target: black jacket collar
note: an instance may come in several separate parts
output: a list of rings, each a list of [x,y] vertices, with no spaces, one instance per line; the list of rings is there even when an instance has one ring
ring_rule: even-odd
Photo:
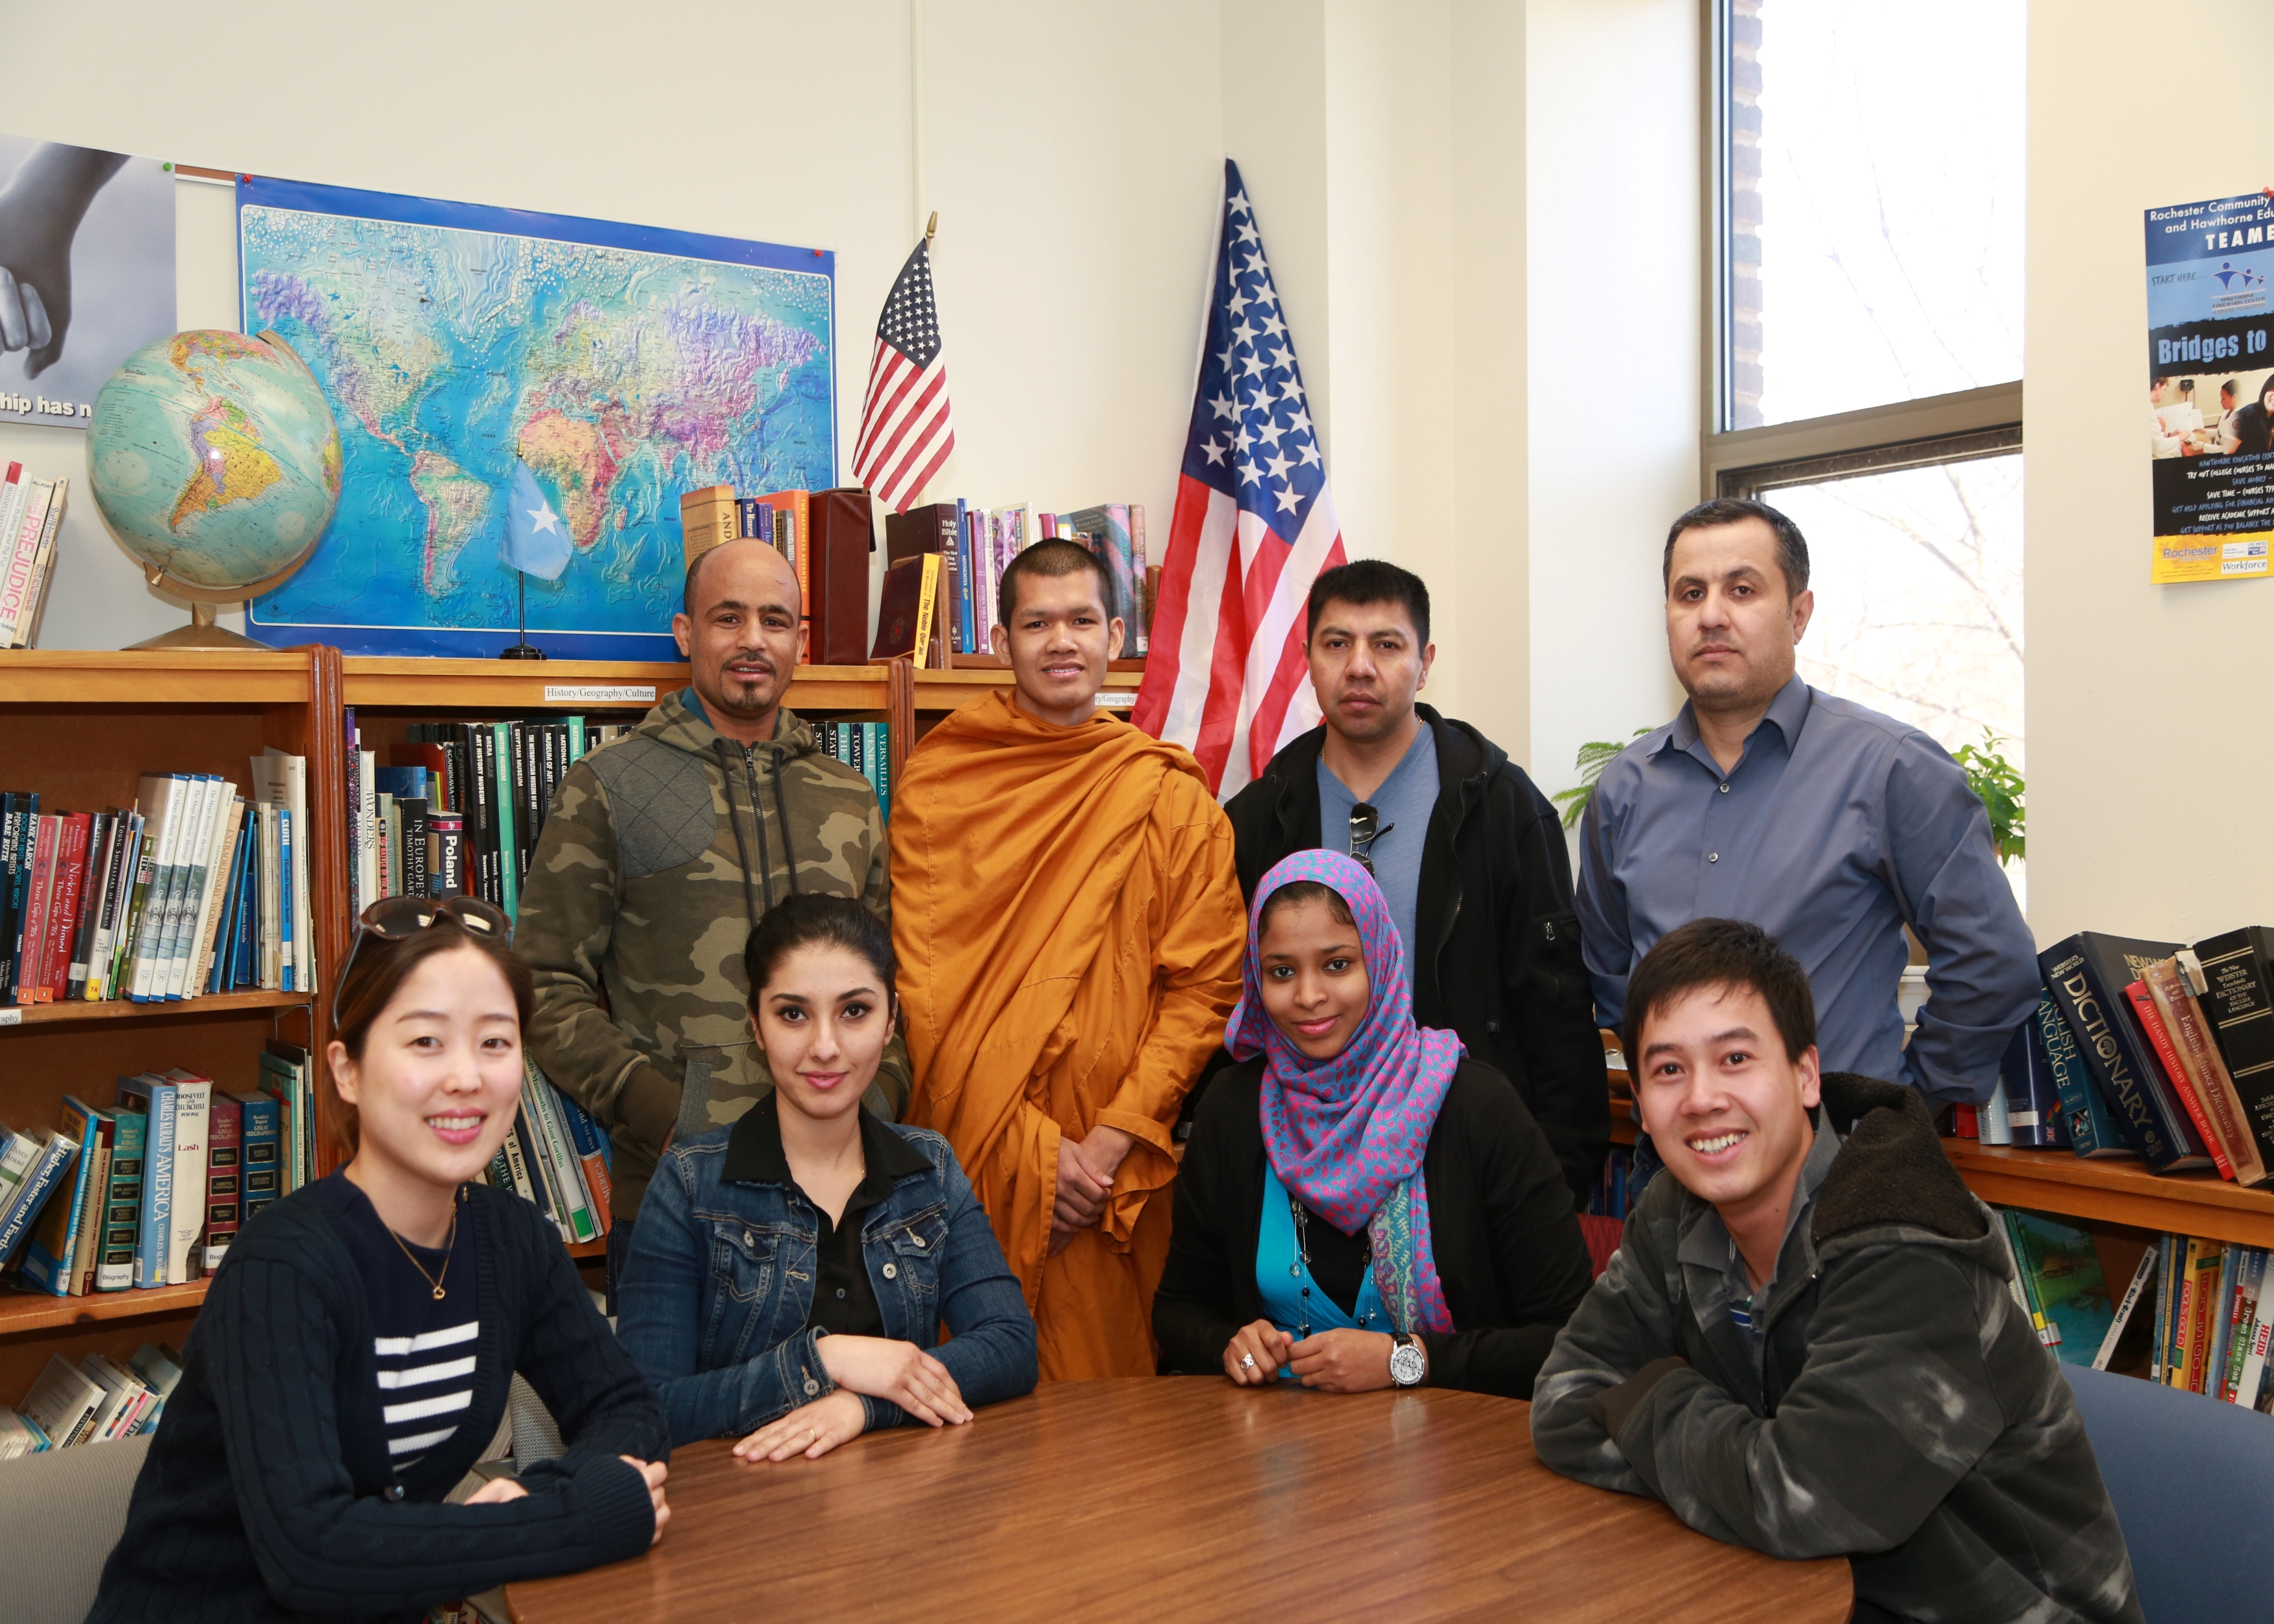
[[[1821,1113],[1845,1140],[1818,1192],[1811,1226],[1812,1238],[1819,1244],[1833,1236],[1877,1224],[1911,1224],[1956,1240],[1974,1239],[1986,1233],[1979,1206],[1943,1150],[1924,1101],[1913,1089],[1850,1073],[1827,1072],[1822,1077]]]
[[[719,1176],[723,1181],[794,1186],[795,1182],[788,1168],[779,1131],[777,1095],[768,1093],[733,1125]],[[864,1109],[857,1108],[865,1172],[854,1197],[855,1205],[871,1206],[884,1199],[900,1177],[932,1172],[932,1164],[922,1153]]]
[[[1269,763],[1264,775],[1277,820],[1291,850],[1309,849],[1320,844],[1316,771],[1327,731],[1323,724],[1290,741]],[[1415,711],[1433,731],[1440,778],[1439,807],[1460,808],[1465,786],[1474,783],[1478,787],[1506,762],[1505,753],[1470,725],[1444,718],[1427,703],[1416,703]]]

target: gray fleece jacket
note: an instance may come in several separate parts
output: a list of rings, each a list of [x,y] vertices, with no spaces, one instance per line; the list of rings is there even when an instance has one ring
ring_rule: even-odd
[[[1948,1164],[1918,1097],[1908,1088],[1837,1072],[1826,1076],[1818,1123],[1846,1139],[1817,1192],[1812,1214],[1788,1235],[1764,1311],[1758,1357],[1730,1318],[1727,1274],[1679,1256],[1683,1239],[1712,1210],[1669,1175],[1655,1179],[1627,1222],[1620,1251],[1559,1336],[1537,1380],[1530,1422],[1539,1457],[1558,1471],[1600,1487],[1660,1498],[1694,1530],[1782,1558],[1851,1557],[1859,1619],[2051,1624],[2142,1619],[2124,1541],[2067,1383],[2009,1291],[2010,1270],[1990,1213]]]

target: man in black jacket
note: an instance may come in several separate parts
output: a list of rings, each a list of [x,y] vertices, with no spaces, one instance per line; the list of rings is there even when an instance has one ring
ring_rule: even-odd
[[[1376,875],[1406,943],[1419,1023],[1457,1032],[1470,1056],[1507,1075],[1547,1136],[1566,1181],[1581,1204],[1600,1178],[1609,1137],[1605,1070],[1579,940],[1568,853],[1554,809],[1520,767],[1475,729],[1415,703],[1433,659],[1427,589],[1417,575],[1381,560],[1365,560],[1321,573],[1309,592],[1306,653],[1325,724],[1292,741],[1229,805],[1242,890],[1251,904],[1261,876],[1291,852],[1323,846],[1354,855]]]

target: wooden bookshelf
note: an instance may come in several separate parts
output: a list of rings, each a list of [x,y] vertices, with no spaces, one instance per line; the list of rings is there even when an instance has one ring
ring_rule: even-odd
[[[2067,1150],[1993,1146],[1956,1139],[1942,1141],[1946,1153],[1972,1190],[1986,1202],[2066,1215],[2090,1225],[2103,1224],[2193,1236],[2261,1247],[2274,1247],[2274,1190],[2242,1188],[2210,1171],[2157,1175],[2133,1158],[2080,1159]]]
[[[133,805],[145,771],[215,773],[249,793],[252,760],[270,746],[308,759],[312,908],[320,921],[338,908],[325,883],[328,848],[340,844],[343,816],[335,781],[319,770],[339,753],[339,656],[328,648],[275,650],[0,651],[0,787],[40,792],[43,809],[87,811]],[[180,1064],[212,1077],[220,1087],[244,1091],[260,1086],[259,1054],[273,1036],[320,1053],[328,1037],[328,1003],[308,993],[250,990],[162,1003],[72,1002],[0,1008],[0,1119],[19,1127],[55,1125],[65,1093],[107,1108],[118,1075]],[[64,1297],[0,1289],[0,1404],[16,1402],[52,1356],[76,1360],[94,1350],[124,1359],[144,1342],[181,1342],[207,1290],[204,1279],[161,1288]],[[327,986],[330,965],[320,964],[319,988]]]
[[[54,1026],[77,1023],[169,1020],[259,1009],[288,1009],[307,1004],[309,997],[297,992],[251,990],[159,1003],[136,1003],[125,998],[92,1002],[76,1000],[25,1006],[0,1006],[0,1028],[19,1026]]]

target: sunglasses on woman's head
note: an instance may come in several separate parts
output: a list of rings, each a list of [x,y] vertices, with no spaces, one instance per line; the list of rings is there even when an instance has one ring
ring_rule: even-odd
[[[357,932],[335,982],[333,1013],[334,1028],[339,1026],[342,996],[362,942],[368,936],[391,942],[407,941],[435,925],[445,915],[453,918],[471,935],[507,944],[511,940],[512,922],[501,909],[481,898],[467,896],[434,898],[404,895],[383,898],[365,908],[358,921]]]

